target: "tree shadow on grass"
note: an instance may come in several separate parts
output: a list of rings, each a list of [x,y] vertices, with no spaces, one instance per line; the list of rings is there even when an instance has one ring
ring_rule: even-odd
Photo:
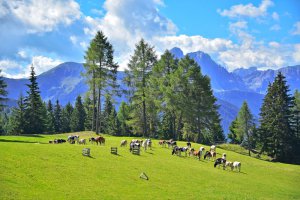
[[[2,139],[0,139],[0,142],[5,142],[20,143],[37,143],[42,144],[46,144],[48,143],[44,143],[36,141],[31,141],[17,140]]]
[[[43,138],[45,137],[40,135],[34,134],[25,134],[24,135],[20,135],[18,136],[30,137],[34,137]]]

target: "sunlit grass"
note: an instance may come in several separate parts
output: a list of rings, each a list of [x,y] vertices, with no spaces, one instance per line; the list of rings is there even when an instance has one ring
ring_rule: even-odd
[[[87,145],[85,147],[91,148],[91,157],[85,157],[80,153],[85,146],[67,144],[48,144],[49,140],[61,138],[66,139],[68,134],[60,135],[20,136],[0,136],[0,199],[300,199],[300,166],[278,163],[271,163],[222,149],[217,149],[219,158],[224,151],[227,155],[227,159],[231,161],[239,161],[243,164],[241,173],[214,168],[212,161],[200,161],[194,158],[182,156],[171,156],[171,149],[158,146],[158,141],[153,140],[154,148],[146,152],[142,151],[140,156],[132,155],[129,151],[129,147],[119,147],[121,140],[126,139],[130,140],[133,138],[115,137],[104,135],[106,142],[105,146]],[[79,133],[81,138],[87,138],[93,135],[90,131]],[[117,146],[119,155],[110,154],[110,147]],[[149,176],[149,180],[144,180],[138,177],[143,171]],[[185,142],[179,142],[179,146],[184,146]],[[191,145],[198,149],[200,144]]]

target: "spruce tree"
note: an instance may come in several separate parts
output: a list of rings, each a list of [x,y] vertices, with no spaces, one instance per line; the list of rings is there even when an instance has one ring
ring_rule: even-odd
[[[76,99],[75,107],[72,113],[71,122],[71,131],[76,132],[80,131],[84,131],[84,124],[86,116],[85,110],[83,105],[82,103],[81,96],[78,96]]]
[[[25,116],[26,120],[25,133],[35,134],[39,133],[43,133],[45,129],[44,113],[43,103],[41,98],[36,76],[35,73],[33,65],[32,64],[31,69],[30,77],[29,79],[30,83],[25,85],[27,85],[29,89],[27,92],[27,95],[24,100],[25,108]]]
[[[70,102],[68,102],[68,103],[62,110],[62,132],[65,133],[71,132],[71,120],[72,114],[74,109]]]
[[[228,138],[230,139],[230,143],[234,144],[238,144],[240,143],[238,139],[237,140],[238,124],[238,120],[236,117],[235,120],[232,121],[230,126],[229,129],[230,133],[229,131]]]
[[[130,136],[131,134],[130,125],[129,127],[128,122],[130,119],[130,109],[128,105],[123,101],[122,101],[118,111],[117,116],[119,122],[120,128],[120,135],[123,136]]]
[[[175,90],[175,93],[177,93],[176,100],[177,109],[180,112],[178,125],[183,124],[183,138],[193,140],[196,142],[208,143],[214,143],[218,141],[224,141],[225,137],[222,130],[220,123],[220,117],[218,113],[218,107],[216,104],[216,99],[213,95],[210,83],[210,79],[206,76],[202,76],[200,68],[196,62],[192,59],[187,56],[180,60],[178,64],[178,69],[174,73],[174,77],[173,82]],[[178,139],[180,139],[179,127],[177,131]]]
[[[290,123],[291,115],[292,98],[289,94],[289,90],[284,77],[280,71],[275,79],[274,83],[269,85],[267,94],[264,99],[263,105],[261,109],[260,116],[260,126],[258,131],[261,148],[261,152],[265,151],[276,160],[283,161],[290,161],[293,154],[292,152],[293,148],[293,134]]]
[[[47,106],[47,133],[54,133],[55,131],[55,126],[54,128],[55,121],[53,107],[51,100],[49,100]]]
[[[55,105],[54,112],[54,125],[55,131],[56,133],[60,133],[62,130],[62,114],[61,107],[58,100],[57,100]]]
[[[142,134],[144,138],[149,136],[149,130],[150,128],[148,123],[149,121],[149,113],[147,113],[147,100],[149,100],[149,97],[147,93],[147,89],[149,86],[149,79],[152,70],[157,60],[154,49],[142,39],[135,47],[134,54],[132,55],[128,65],[128,70],[125,70],[126,76],[124,80],[128,87],[129,88],[128,93],[132,106],[131,119],[130,123],[137,134]]]
[[[12,108],[12,112],[9,118],[8,133],[8,134],[13,135],[15,135],[24,134],[25,126],[25,111],[24,98],[22,94],[21,94],[18,100],[17,107]]]
[[[250,152],[253,147],[254,143],[253,135],[255,130],[255,125],[253,115],[252,115],[250,110],[246,101],[244,101],[242,106],[238,114],[237,121],[237,139],[241,145],[247,148],[250,157],[251,153]]]
[[[93,109],[93,104],[89,96],[87,94],[84,101],[84,106],[86,114],[85,125],[85,130],[92,131],[93,129],[92,130],[93,122],[93,114],[94,116]]]
[[[174,85],[172,82],[172,76],[174,72],[178,67],[178,60],[174,58],[174,57],[167,49],[158,61],[154,66],[150,78],[150,85],[148,88],[147,92],[150,96],[149,101],[153,122],[155,122],[155,120],[159,120],[158,124],[160,128],[159,134],[161,134],[166,138],[176,138],[176,133],[177,127],[176,121],[178,113],[178,109],[175,102],[176,96]],[[161,113],[163,115],[159,118],[157,113]],[[154,126],[157,123],[153,123]],[[156,115],[157,117],[153,117]]]
[[[0,75],[0,111],[2,111],[5,105],[5,101],[8,99],[6,97],[8,93],[6,90],[7,85],[3,79],[4,78]],[[1,68],[0,70],[0,74],[1,74]]]

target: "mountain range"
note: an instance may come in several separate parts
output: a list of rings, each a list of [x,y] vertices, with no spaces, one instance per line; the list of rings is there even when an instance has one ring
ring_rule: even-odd
[[[284,74],[292,92],[300,87],[300,65],[285,67],[278,70],[271,70],[261,71],[256,68],[242,69],[238,69],[232,72],[227,71],[227,69],[218,64],[207,54],[200,51],[188,53],[187,55],[195,60],[201,68],[201,72],[210,77],[214,94],[217,98],[217,104],[220,105],[219,112],[222,119],[222,126],[226,134],[228,132],[228,128],[231,122],[237,115],[239,109],[244,101],[246,100],[252,112],[257,119],[260,107],[262,103],[268,84],[273,81],[277,73],[280,71]],[[37,79],[40,87],[41,95],[44,101],[50,100],[53,102],[58,99],[63,106],[69,102],[74,103],[77,96],[85,94],[88,88],[84,78],[81,75],[85,70],[82,63],[69,62],[65,62],[50,70],[39,75]],[[28,79],[17,79],[3,78],[7,84],[8,95],[10,106],[14,106],[21,93],[26,96]],[[173,55],[179,59],[185,56],[180,48],[174,48],[170,50]],[[119,70],[117,77],[118,82],[122,89],[126,88],[123,83],[124,72]],[[116,105],[118,106],[122,100],[127,101],[124,95],[120,97],[116,97]]]

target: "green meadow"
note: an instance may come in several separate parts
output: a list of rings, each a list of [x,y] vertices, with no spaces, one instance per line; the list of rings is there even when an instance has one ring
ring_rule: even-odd
[[[0,136],[0,199],[282,199],[300,199],[300,166],[280,163],[274,163],[254,158],[227,150],[217,148],[217,157],[221,157],[221,153],[226,153],[228,161],[238,161],[242,163],[241,172],[232,171],[213,167],[213,161],[201,160],[187,156],[171,156],[171,149],[160,147],[157,140],[153,140],[153,149],[145,151],[141,149],[141,156],[134,155],[129,152],[129,146],[120,148],[120,141],[125,139],[129,141],[134,138],[104,135],[106,142],[105,146],[69,144],[49,144],[47,141],[60,138],[65,139],[71,134],[51,135],[9,136]],[[91,149],[91,157],[82,156],[82,150],[85,146]],[[72,133],[79,134],[81,138],[88,138],[95,135],[90,132]],[[118,146],[118,155],[110,154],[110,147]],[[149,181],[139,177],[142,172],[147,174]],[[199,149],[200,145],[193,143],[192,147]],[[185,146],[185,142],[179,142],[179,146]],[[203,146],[208,150],[208,146]]]

